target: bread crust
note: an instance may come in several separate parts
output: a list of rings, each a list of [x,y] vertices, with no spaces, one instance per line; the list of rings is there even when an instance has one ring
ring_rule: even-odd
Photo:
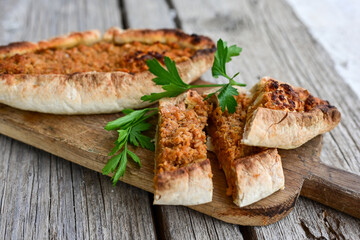
[[[252,117],[245,127],[242,143],[247,145],[287,149],[292,149],[300,146],[316,136],[332,130],[340,121],[341,117],[340,112],[335,107],[331,108],[328,106],[321,106],[310,111],[301,113],[297,112],[286,112],[279,110],[275,110],[263,108],[258,108],[254,113]]]
[[[210,116],[210,123],[208,129],[209,141],[213,147],[208,149],[214,151],[217,156],[219,163],[225,174],[228,186],[227,195],[232,195],[234,203],[240,207],[246,206],[262,199],[270,195],[280,189],[284,188],[284,176],[282,167],[281,158],[276,149],[266,149],[240,144],[241,136],[245,123],[245,118],[240,114],[248,108],[248,101],[238,101],[241,98],[246,98],[246,92],[239,89],[239,93],[243,94],[243,96],[239,96],[237,100],[238,104],[236,111],[233,115],[220,114],[216,111],[219,107],[215,108],[215,111]],[[209,100],[218,107],[218,99],[213,97]],[[237,131],[229,135],[223,134],[223,131],[229,132],[229,126],[231,126],[231,130]],[[221,136],[218,135],[219,131]]]
[[[23,54],[40,50],[51,48],[69,48],[81,44],[90,45],[97,42],[101,40],[101,34],[99,30],[88,30],[90,31],[78,32],[74,32],[64,35],[52,38],[48,40],[37,42],[39,43],[27,42],[19,42],[11,43],[6,46],[0,46],[0,58],[10,57],[16,54]]]
[[[157,176],[157,184],[154,197],[154,204],[169,205],[195,205],[210,202],[212,199],[212,195],[213,187],[211,175],[211,167],[209,159],[205,159],[180,168],[174,171],[163,172]]]
[[[247,121],[245,126],[245,130],[243,135],[242,144],[253,146],[267,147],[271,148],[292,149],[300,146],[316,136],[322,134],[331,130],[337,126],[341,119],[341,115],[337,108],[328,104],[316,106],[307,112],[292,112],[259,107],[255,110]],[[306,89],[293,87],[299,94],[300,98],[305,91],[308,93]]]
[[[232,169],[234,171],[235,179],[235,188],[233,194],[233,202],[240,207],[246,206],[264,198],[283,188],[285,183],[282,165],[281,158],[276,149],[268,149],[258,153],[235,160]]]
[[[126,108],[141,108],[151,104],[142,102],[141,96],[155,92],[163,91],[161,87],[154,84],[151,80],[154,76],[148,71],[133,74],[122,72],[91,72],[67,74],[0,74],[0,102],[19,109],[57,114],[90,114],[118,112]],[[198,78],[212,65],[216,45],[208,38],[195,35],[188,35],[178,30],[123,30],[116,28],[111,28],[104,35],[103,40],[118,43],[130,42],[135,40],[150,43],[160,40],[179,41],[184,44],[188,44],[199,49],[191,58],[177,64],[178,71],[184,82],[190,83]],[[101,40],[100,32],[95,30],[79,33],[73,33],[37,43],[24,42],[11,44],[0,48],[0,58],[50,48],[67,48],[82,44],[90,45]]]
[[[174,170],[164,171],[160,173],[156,173],[154,180],[155,193],[154,194],[154,204],[169,205],[195,205],[205,203],[212,201],[213,188],[211,166],[209,159],[198,159],[198,160]],[[182,94],[175,98],[167,98],[161,99],[159,105],[165,107],[169,107],[177,104],[181,102],[186,102],[186,104],[193,104],[187,100],[188,91],[187,93]],[[155,158],[155,169],[157,169],[157,165],[160,154],[159,144],[160,138],[159,133],[159,129],[157,129],[155,141],[156,141]],[[160,126],[161,118],[161,114],[159,114],[159,122],[158,127]]]

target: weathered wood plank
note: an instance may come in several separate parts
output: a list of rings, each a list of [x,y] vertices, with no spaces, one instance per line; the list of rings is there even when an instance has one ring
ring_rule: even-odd
[[[49,35],[49,37],[51,36],[53,35]],[[104,179],[107,180],[107,179],[108,178]],[[36,38],[35,40],[37,40]],[[74,164],[73,166],[75,166]],[[215,6],[215,5],[214,4],[214,6]],[[200,5],[200,7],[201,7],[201,6]],[[11,41],[11,40],[10,39],[10,41]],[[256,56],[256,55],[255,54],[255,56]],[[250,63],[251,63],[251,62],[250,61]],[[74,174],[73,173],[73,175],[74,175]],[[2,204],[1,205],[2,207]]]
[[[25,238],[44,239],[48,238],[57,239],[136,239],[155,239],[155,234],[150,201],[147,193],[123,183],[119,183],[113,189],[109,178],[39,150],[0,135],[0,239],[21,239]],[[105,3],[98,1],[6,1],[2,0],[0,4],[0,45],[6,44],[13,41],[27,40],[36,41],[72,31],[95,29],[104,30],[114,25],[121,26],[120,16],[117,1],[113,0]]]
[[[127,0],[123,2],[126,10],[126,14],[129,27],[137,29],[140,28],[175,28],[174,18],[175,14],[168,6],[165,0],[152,0],[150,4],[146,4],[140,0]]]
[[[164,206],[160,207],[155,207],[158,212],[157,215],[162,218],[163,224],[161,227],[162,233],[161,237],[165,239],[244,239],[242,234],[238,226],[233,224],[226,223],[213,218],[185,207],[177,206]]]
[[[160,236],[166,239],[243,239],[242,235],[238,227],[234,225],[225,223],[218,220],[184,207],[176,206],[154,206],[158,219],[162,223],[159,223],[160,228],[159,232]],[[130,28],[154,28],[175,27],[174,17],[176,13],[174,10],[170,9],[166,1],[167,0],[160,0],[152,1],[152,4],[142,4],[137,1],[128,0],[124,2],[127,12],[127,17]],[[139,18],[139,13],[145,13],[145,19]]]
[[[333,1],[321,0],[316,1],[308,0],[302,1],[286,0],[299,18],[307,27],[314,38],[326,49],[334,63],[336,70],[351,87],[360,99],[360,81],[357,80],[360,73],[360,51],[359,47],[360,37],[360,31],[352,31],[360,22],[359,14],[360,12],[360,5],[355,3],[351,0],[337,0]]]
[[[359,150],[360,142],[359,113],[360,103],[352,90],[338,75],[334,70],[333,64],[327,54],[318,43],[314,41],[304,26],[297,18],[288,5],[282,1],[224,1],[220,4],[216,0],[208,1],[204,5],[202,1],[192,1],[175,0],[174,2],[185,31],[207,34],[214,39],[222,38],[232,44],[235,43],[243,47],[242,57],[234,59],[229,68],[229,73],[241,72],[240,81],[253,85],[260,76],[269,75],[294,84],[308,88],[314,94],[326,99],[339,108],[342,114],[342,122],[334,131],[325,135],[324,146],[321,155],[321,160],[326,164],[337,167],[359,174],[360,170],[360,164]],[[250,229],[258,238],[265,239],[274,236],[282,236],[279,238],[312,238],[312,235],[329,237],[346,235],[346,238],[357,238],[360,225],[360,221],[311,201],[300,198],[295,209],[288,217],[277,223],[267,227],[254,228]],[[345,222],[349,228],[337,227],[328,228],[328,222]],[[319,214],[322,210],[328,213],[326,221]],[[209,81],[212,79],[209,73],[204,79]],[[202,14],[197,13],[201,7]],[[306,230],[310,228],[311,236]],[[311,202],[312,208],[308,207]]]
[[[284,219],[275,224],[268,226],[259,228],[257,227],[251,229],[251,236],[257,239],[270,239],[275,236],[282,239],[354,239],[358,239],[360,235],[360,223],[358,219],[347,216],[349,215],[342,214],[332,209],[305,198],[300,198],[293,211]]]

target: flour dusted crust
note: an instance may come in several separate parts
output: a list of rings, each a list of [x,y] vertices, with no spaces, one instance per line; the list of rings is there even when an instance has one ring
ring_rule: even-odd
[[[133,74],[122,72],[90,72],[67,74],[0,74],[0,102],[19,109],[58,114],[90,114],[118,112],[126,108],[142,108],[151,104],[147,102],[142,102],[141,97],[150,93],[163,91],[160,86],[156,86],[151,80],[154,76],[148,71]],[[103,41],[113,42],[118,44],[135,41],[145,42],[149,44],[159,41],[173,41],[186,46],[190,46],[198,50],[192,57],[177,64],[178,71],[184,82],[190,83],[198,78],[211,67],[213,61],[215,46],[211,40],[202,36],[188,35],[178,30],[123,30],[116,28],[111,28],[103,36]],[[3,58],[49,48],[69,48],[81,44],[91,45],[102,40],[99,31],[94,30],[80,33],[73,33],[37,43],[24,42],[11,44],[0,48],[0,58]]]
[[[211,167],[210,160],[206,158],[202,159],[198,159],[182,166],[169,170],[160,171],[156,170],[156,175],[154,179],[155,190],[154,197],[154,204],[169,205],[195,205],[205,203],[212,201],[213,188]],[[162,120],[161,107],[166,109],[179,104],[183,103],[191,107],[195,105],[196,103],[189,100],[189,95],[192,91],[191,90],[183,94],[182,94],[175,98],[169,98],[161,99],[159,103],[160,107],[159,122],[156,137],[155,164],[155,169],[158,169],[161,149],[160,148],[160,131],[159,127]]]
[[[256,99],[255,102],[255,107],[253,112],[248,112],[249,116],[247,120],[243,136],[242,143],[248,145],[274,148],[291,149],[296,148],[300,146],[316,136],[332,130],[340,121],[341,115],[337,108],[328,104],[326,101],[312,97],[307,91],[308,90],[302,88],[292,87],[300,101],[306,102],[304,111],[289,111],[282,109],[270,109],[266,107],[256,106]],[[252,90],[254,94],[269,80],[277,81],[279,83],[283,83],[282,82],[266,77],[261,80]],[[310,108],[306,105],[309,101],[312,105]]]
[[[276,149],[268,149],[259,153],[251,155],[235,160],[232,170],[234,171],[234,179],[235,183],[233,195],[233,200],[236,205],[243,207],[258,201],[270,195],[279,190],[284,188],[284,177],[281,158]]]

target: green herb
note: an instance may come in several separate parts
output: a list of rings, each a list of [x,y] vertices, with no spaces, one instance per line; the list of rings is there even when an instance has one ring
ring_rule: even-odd
[[[139,157],[133,152],[128,149],[128,142],[137,147],[141,146],[142,147],[154,151],[154,144],[151,140],[151,138],[142,134],[143,131],[149,130],[152,125],[146,122],[147,119],[157,113],[157,108],[148,108],[140,110],[134,110],[128,109],[121,111],[126,115],[113,121],[108,123],[105,128],[107,131],[113,130],[117,130],[118,134],[119,134],[118,138],[115,142],[115,146],[108,155],[113,156],[108,162],[103,169],[103,174],[106,175],[115,172],[112,178],[113,183],[114,187],[120,177],[123,177],[126,167],[128,156],[141,167],[141,163]]]
[[[178,72],[174,61],[167,57],[164,58],[165,68],[155,59],[146,61],[150,72],[156,76],[153,80],[157,85],[161,85],[165,91],[160,93],[152,93],[141,98],[144,101],[148,101],[153,102],[165,97],[175,97],[184,92],[192,88],[215,87],[221,87],[217,91],[210,94],[206,97],[208,98],[217,93],[218,93],[219,104],[223,112],[227,109],[229,113],[235,112],[237,103],[234,97],[239,94],[237,89],[232,86],[247,86],[237,82],[233,79],[240,73],[236,73],[232,78],[227,75],[225,65],[232,60],[232,57],[240,55],[242,49],[234,45],[227,48],[227,43],[220,39],[217,43],[217,49],[212,69],[212,75],[216,78],[222,76],[228,79],[230,83],[224,84],[194,85],[190,85],[182,81]],[[108,123],[105,128],[107,130],[117,130],[119,135],[114,147],[109,154],[111,157],[103,169],[103,174],[107,175],[115,172],[112,178],[114,187],[117,182],[124,174],[126,167],[128,156],[141,167],[141,163],[139,157],[133,152],[128,149],[128,143],[138,147],[140,146],[150,150],[154,150],[154,145],[150,138],[142,134],[142,132],[150,129],[151,124],[146,122],[147,119],[157,113],[158,108],[148,108],[139,110],[126,109],[122,111],[125,116]]]
[[[234,45],[230,47],[227,47],[227,43],[220,39],[217,43],[217,49],[212,69],[212,75],[216,78],[220,76],[226,77],[230,82],[226,84],[190,85],[182,81],[176,67],[175,62],[170,60],[170,58],[166,57],[164,59],[165,66],[167,70],[155,59],[149,60],[147,62],[147,66],[149,67],[149,71],[157,77],[152,80],[158,85],[161,85],[165,91],[160,93],[151,93],[150,95],[146,95],[141,98],[144,101],[148,101],[153,102],[165,97],[175,97],[184,92],[192,88],[215,87],[222,87],[215,92],[208,95],[209,97],[219,92],[218,98],[222,111],[228,110],[229,114],[235,112],[235,107],[237,106],[237,102],[233,96],[237,96],[239,94],[236,88],[233,87],[234,85],[239,86],[247,86],[244,84],[238,83],[233,79],[240,73],[236,73],[232,78],[227,75],[225,66],[227,62],[230,62],[232,57],[240,55],[242,49]]]

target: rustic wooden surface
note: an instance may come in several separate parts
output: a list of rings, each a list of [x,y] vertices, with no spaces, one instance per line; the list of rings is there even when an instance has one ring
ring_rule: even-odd
[[[17,40],[38,40],[71,31],[98,28],[103,30],[113,25],[128,27],[166,27],[173,26],[182,27],[185,31],[208,34],[216,40],[220,37],[243,46],[244,51],[241,58],[235,61],[230,71],[241,70],[241,80],[252,84],[255,78],[264,75],[270,75],[308,88],[316,94],[328,100],[339,108],[343,116],[341,124],[330,134],[326,134],[321,159],[326,164],[359,174],[360,108],[359,100],[349,86],[338,76],[328,55],[318,43],[314,41],[302,23],[298,20],[290,7],[283,1],[223,1],[220,5],[218,1],[166,1],[151,1],[159,7],[150,6],[143,2],[135,5],[125,1],[108,1],[104,4],[99,1],[76,2],[72,1],[9,1],[0,0],[0,45]],[[108,178],[3,136],[0,139],[0,207],[0,238],[59,238],[149,238],[163,237],[176,239],[211,238],[217,239],[250,237],[262,239],[266,238],[311,239],[321,238],[330,239],[358,239],[360,232],[360,221],[310,200],[300,198],[294,210],[288,217],[277,223],[266,227],[246,228],[224,223],[183,207],[151,207],[151,196],[140,190],[121,183],[114,190],[109,182]],[[154,14],[138,14],[139,12],[148,13],[157,9]],[[208,73],[204,79],[211,80]]]
[[[212,199],[210,203],[192,206],[190,208],[229,223],[253,226],[259,226],[271,224],[285,217],[293,208],[301,190],[303,195],[356,217],[360,217],[360,185],[355,184],[360,182],[360,176],[325,166],[318,162],[322,143],[322,136],[318,136],[297,149],[289,150],[279,150],[285,175],[285,189],[277,192],[266,198],[247,207],[239,208],[232,203],[232,199],[225,195],[226,189],[226,183],[224,175],[220,169],[213,153],[208,155],[212,164],[213,182],[214,186]],[[104,128],[107,122],[114,120],[121,116],[120,114],[108,114],[69,116],[37,113],[19,110],[0,104],[0,133],[38,148],[83,166],[101,173],[104,166],[108,160],[108,153],[111,148],[116,137],[116,132],[107,132]],[[153,193],[153,186],[154,152],[142,148],[132,149],[140,158],[143,166],[139,169],[135,164],[129,163],[125,174],[121,181]],[[198,81],[193,84],[207,84],[203,81]],[[305,179],[306,187],[301,189]]]

